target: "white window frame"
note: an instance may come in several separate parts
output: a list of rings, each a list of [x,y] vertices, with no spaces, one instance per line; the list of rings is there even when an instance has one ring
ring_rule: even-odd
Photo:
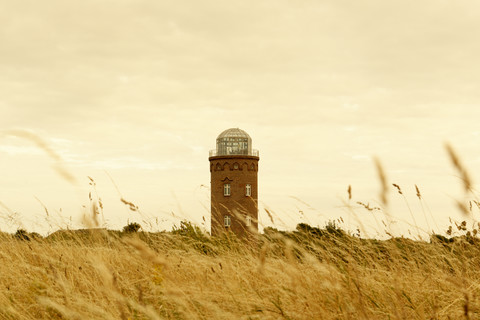
[[[230,196],[231,194],[231,185],[229,183],[225,183],[227,184],[224,184],[224,196]]]
[[[246,222],[246,226],[248,227],[252,225],[252,220],[251,216],[249,216],[247,215],[245,220]]]
[[[251,196],[251,191],[252,187],[251,189],[251,184],[246,184],[245,191],[245,196]]]
[[[227,215],[225,215],[224,218],[224,227],[231,227],[231,217]]]

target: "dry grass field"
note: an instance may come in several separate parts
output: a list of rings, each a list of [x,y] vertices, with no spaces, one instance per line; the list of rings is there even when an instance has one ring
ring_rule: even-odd
[[[294,232],[282,232],[270,229],[249,243],[232,238],[210,239],[188,223],[173,232],[153,233],[98,230],[84,231],[61,231],[44,238],[35,238],[28,234],[3,235],[0,244],[0,319],[476,319],[480,318],[480,242],[473,236],[458,236],[450,239],[434,236],[429,243],[402,238],[393,238],[385,241],[361,239],[347,234],[330,222],[323,230],[300,224]]]

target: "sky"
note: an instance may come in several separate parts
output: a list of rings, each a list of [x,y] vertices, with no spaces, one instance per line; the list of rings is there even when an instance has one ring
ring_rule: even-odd
[[[130,222],[139,222],[147,230],[168,230],[185,218],[209,230],[209,149],[214,149],[216,136],[229,127],[238,127],[248,132],[260,154],[259,181],[259,225],[291,230],[302,221],[318,227],[338,218],[349,231],[360,227],[365,236],[381,236],[386,229],[395,234],[422,234],[445,231],[452,220],[476,222],[480,214],[477,207],[465,218],[454,202],[478,198],[476,192],[465,194],[459,176],[448,157],[444,143],[451,143],[474,182],[480,181],[480,62],[480,5],[477,1],[341,0],[309,1],[159,1],[155,0],[15,1],[0,0],[0,230],[11,232],[19,228],[48,234],[59,228],[83,228],[82,216],[90,211],[91,199],[101,198],[103,208],[101,225],[118,230]],[[390,189],[387,208],[379,201],[380,183],[373,158],[380,161],[389,183],[400,185],[404,195]],[[384,208],[369,212],[356,202]],[[133,212],[119,199],[123,198],[139,207]],[[422,201],[416,197],[415,184],[421,189]],[[348,200],[347,187],[351,185],[353,198]],[[270,220],[265,208],[274,214]]]

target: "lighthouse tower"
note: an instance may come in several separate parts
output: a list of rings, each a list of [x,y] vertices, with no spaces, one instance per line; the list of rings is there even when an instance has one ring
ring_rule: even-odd
[[[242,238],[258,231],[258,174],[259,151],[252,149],[252,139],[246,132],[238,128],[231,128],[222,132],[216,139],[216,149],[210,151],[209,155],[211,179],[211,236],[217,236],[230,231]]]

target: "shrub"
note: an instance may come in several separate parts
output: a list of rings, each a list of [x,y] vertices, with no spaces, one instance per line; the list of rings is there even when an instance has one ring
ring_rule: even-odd
[[[436,241],[440,242],[441,243],[450,243],[454,242],[454,239],[452,238],[448,238],[442,235],[436,234],[432,234],[430,238],[430,242],[432,243]]]
[[[141,225],[137,223],[133,222],[135,223],[129,223],[128,225],[124,226],[123,231],[125,233],[133,233],[137,232],[141,229]]]
[[[20,240],[30,241],[30,237],[27,231],[23,229],[18,229],[15,234],[14,237]]]

